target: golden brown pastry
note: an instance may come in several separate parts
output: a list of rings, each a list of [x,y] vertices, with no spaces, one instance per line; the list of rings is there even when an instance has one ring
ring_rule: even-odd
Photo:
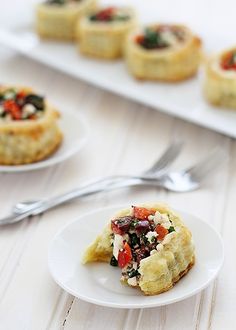
[[[36,17],[36,26],[37,32],[40,37],[61,40],[70,41],[75,39],[75,30],[77,21],[85,14],[96,6],[96,0],[47,0],[37,6]]]
[[[19,87],[0,87],[0,165],[16,165],[36,162],[45,158],[52,154],[60,146],[62,139],[62,134],[57,124],[59,113],[40,96],[34,93],[31,88]]]
[[[132,9],[125,7],[121,8],[115,7],[109,7],[104,9],[99,9],[81,19],[77,26],[77,34],[79,41],[79,49],[83,54],[95,57],[109,59],[117,58],[122,56],[125,38],[130,30],[135,27],[136,21],[134,12]]]
[[[194,252],[194,247],[191,233],[183,223],[180,217],[167,206],[163,204],[150,204],[152,205],[134,206],[123,210],[114,216],[111,221],[100,236],[89,246],[84,255],[83,259],[83,263],[98,261],[109,262],[113,266],[120,266],[122,274],[121,281],[133,287],[139,287],[145,295],[155,295],[168,290],[186,274],[194,264],[195,259]]]
[[[206,67],[206,77],[204,89],[207,100],[214,105],[219,106],[227,107],[236,109],[236,47],[229,49],[224,51],[214,56],[208,60]]]
[[[125,49],[125,56],[128,68],[131,74],[139,79],[156,80],[171,82],[180,81],[195,75],[198,69],[201,57],[201,40],[197,37],[186,27],[182,25],[177,25],[158,24],[154,25],[151,25],[143,29],[138,29],[130,34],[127,39]]]

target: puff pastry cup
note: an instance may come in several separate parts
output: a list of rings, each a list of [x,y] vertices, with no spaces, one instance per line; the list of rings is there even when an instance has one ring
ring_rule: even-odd
[[[136,17],[134,12],[131,8],[125,7],[109,7],[104,9],[98,9],[89,15],[84,17],[77,25],[77,35],[79,42],[79,49],[82,54],[98,58],[111,59],[122,57],[125,39],[128,33],[136,24]]]
[[[36,162],[45,158],[54,153],[61,143],[63,136],[57,124],[59,113],[40,96],[34,93],[32,89],[25,87],[0,87],[0,165],[16,165]]]
[[[75,34],[76,24],[79,19],[85,14],[96,6],[96,0],[47,0],[37,6],[36,13],[36,28],[37,32],[40,37],[45,38],[60,40],[71,41],[75,39]]]
[[[138,79],[157,80],[169,82],[181,81],[195,75],[199,66],[201,58],[201,40],[190,31],[186,26],[178,25],[157,24],[155,25],[150,25],[143,29],[140,28],[130,34],[127,39],[125,47],[125,55],[127,66],[131,74]]]
[[[206,65],[205,82],[204,89],[205,95],[208,101],[214,105],[226,107],[236,109],[236,47],[228,49],[214,56],[208,60]]]
[[[135,206],[121,211],[113,217],[111,221],[104,230],[86,250],[83,259],[83,263],[98,261],[109,262],[113,266],[120,266],[122,274],[121,282],[140,289],[146,295],[156,295],[171,289],[175,283],[179,281],[191,268],[194,264],[195,258],[192,236],[189,230],[182,221],[182,219],[165,204],[146,204],[148,205]]]

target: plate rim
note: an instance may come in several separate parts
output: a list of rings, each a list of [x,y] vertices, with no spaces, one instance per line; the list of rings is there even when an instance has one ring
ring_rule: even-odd
[[[69,159],[82,149],[88,141],[90,132],[90,129],[87,121],[84,116],[75,112],[69,111],[65,110],[60,110],[61,117],[59,119],[59,127],[61,122],[63,122],[63,120],[66,116],[75,118],[81,124],[83,131],[83,135],[80,141],[77,146],[75,146],[69,150],[65,150],[64,154],[54,156],[53,154],[46,158],[40,161],[28,164],[14,165],[0,165],[0,173],[14,174],[35,171],[44,169],[58,164]],[[62,129],[62,132],[65,136],[66,131],[65,133]],[[61,146],[57,149],[59,150]],[[63,145],[63,139],[62,142]]]
[[[212,281],[216,278],[224,263],[225,257],[224,248],[224,244],[223,239],[216,229],[210,224],[197,216],[187,212],[174,208],[172,208],[173,210],[182,216],[190,216],[195,218],[202,223],[207,225],[215,234],[220,244],[221,248],[221,260],[215,272],[208,280],[204,285],[193,290],[187,294],[183,296],[170,299],[166,302],[157,302],[145,303],[141,306],[138,304],[132,304],[134,303],[123,305],[117,303],[103,302],[99,302],[95,299],[82,295],[76,295],[74,291],[69,289],[62,283],[57,279],[54,273],[50,263],[52,247],[54,242],[61,234],[65,229],[72,225],[85,216],[88,216],[98,212],[111,210],[112,212],[118,210],[122,208],[127,208],[127,203],[126,205],[115,205],[97,208],[97,209],[92,211],[86,212],[80,216],[70,222],[66,224],[60,229],[56,233],[49,244],[48,248],[47,261],[48,267],[50,274],[55,282],[64,290],[75,297],[84,301],[97,305],[105,307],[114,308],[132,309],[147,308],[151,308],[169,305],[186,299],[191,297],[197,294],[209,286]],[[143,298],[147,297],[154,297],[152,296],[145,296],[144,294]]]

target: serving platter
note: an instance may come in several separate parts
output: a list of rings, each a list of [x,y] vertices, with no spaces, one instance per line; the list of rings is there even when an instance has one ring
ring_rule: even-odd
[[[68,224],[57,233],[50,244],[48,255],[48,264],[50,272],[56,283],[65,290],[76,297],[94,304],[116,308],[147,308],[165,305],[186,299],[202,290],[210,284],[217,275],[223,263],[224,256],[222,240],[217,232],[206,222],[192,215],[179,211],[187,227],[191,230],[195,246],[196,262],[192,269],[170,290],[161,294],[153,296],[144,296],[139,290],[125,286],[120,283],[120,269],[117,267],[113,267],[106,263],[94,263],[83,265],[81,262],[84,251],[95,239],[102,231],[111,218],[119,210],[125,207],[113,206],[114,207],[102,208],[81,216],[76,220]]]
[[[184,82],[172,84],[138,81],[132,78],[127,71],[125,64],[122,60],[114,61],[104,61],[87,58],[80,55],[75,45],[66,43],[40,40],[34,32],[34,9],[35,1],[31,1],[31,7],[20,7],[17,15],[12,16],[10,23],[1,23],[0,42],[32,59],[77,78],[107,90],[136,101],[165,113],[214,130],[236,138],[236,111],[215,108],[207,103],[203,97],[202,88],[204,78],[201,69],[198,76]],[[166,22],[183,22],[196,32],[204,41],[205,52],[209,54],[229,46],[235,43],[235,38],[232,31],[221,23],[219,32],[213,29],[214,23],[217,27],[217,18],[212,14],[210,26],[207,11],[202,12],[204,1],[200,0],[194,8],[190,8],[186,0],[181,1],[182,7],[170,12],[169,8],[174,4],[169,0],[161,3],[152,1],[148,6],[141,0],[119,0],[114,1],[100,1],[104,3],[111,3],[128,4],[135,7],[142,23],[157,21]],[[227,23],[234,19],[231,13],[227,13]],[[225,8],[218,6],[216,8],[220,14]],[[185,10],[180,9],[185,6]]]

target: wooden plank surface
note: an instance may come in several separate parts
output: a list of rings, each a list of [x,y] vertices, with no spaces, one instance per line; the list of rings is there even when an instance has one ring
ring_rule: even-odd
[[[79,200],[51,211],[42,216],[0,229],[0,329],[6,330],[79,329],[149,329],[179,330],[205,329],[228,330],[235,329],[235,312],[236,288],[234,279],[236,275],[235,250],[236,223],[234,214],[236,190],[236,142],[230,138],[168,116],[114,95],[105,92],[33,62],[1,47],[0,54],[1,83],[30,85],[48,97],[59,108],[77,112],[85,116],[91,128],[89,141],[86,147],[73,158],[54,167],[34,172],[18,174],[0,174],[0,216],[4,215],[16,201],[32,198],[49,197],[74,187],[86,180],[96,176],[121,173],[137,173],[148,166],[164,149],[173,138],[177,137],[186,141],[183,153],[176,163],[176,169],[192,163],[207,154],[215,145],[222,145],[230,159],[213,178],[198,190],[191,193],[177,194],[155,189],[126,189]],[[226,259],[222,270],[216,281],[202,293],[178,303],[163,307],[141,310],[117,310],[96,306],[74,298],[56,285],[50,276],[47,265],[47,252],[49,243],[58,229],[87,211],[103,206],[144,202],[150,200],[163,200],[178,208],[194,214],[208,221],[222,234],[225,245]]]

